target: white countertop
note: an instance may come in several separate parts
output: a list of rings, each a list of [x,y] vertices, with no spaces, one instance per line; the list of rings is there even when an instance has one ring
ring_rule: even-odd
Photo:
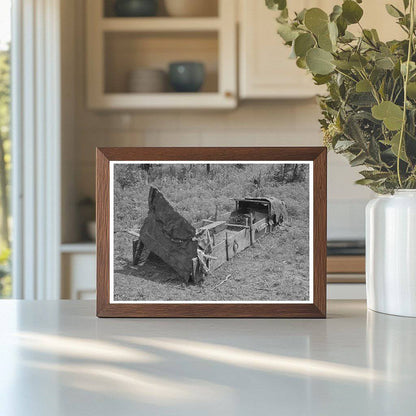
[[[395,317],[367,311],[362,301],[330,301],[328,320],[202,319],[96,319],[94,302],[82,301],[35,302],[21,301],[0,301],[0,415],[5,416],[128,415],[227,415],[320,415],[363,415],[368,416],[416,415],[416,319]]]

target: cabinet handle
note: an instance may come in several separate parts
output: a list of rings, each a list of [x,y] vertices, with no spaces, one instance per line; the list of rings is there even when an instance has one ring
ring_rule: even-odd
[[[233,98],[234,96],[233,92],[229,91],[225,91],[225,94],[224,94],[226,98]]]

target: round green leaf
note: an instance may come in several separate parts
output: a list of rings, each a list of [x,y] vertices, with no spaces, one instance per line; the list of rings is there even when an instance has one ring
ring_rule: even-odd
[[[328,22],[328,16],[322,9],[316,8],[312,8],[307,10],[305,14],[304,24],[311,32],[317,35],[326,31]]]
[[[371,92],[371,90],[372,90],[370,81],[369,81],[365,79],[360,81],[356,84],[356,91],[359,92]]]
[[[404,16],[402,12],[394,6],[390,4],[386,4],[386,6],[385,6],[388,13],[392,16],[396,18],[402,17]]]
[[[284,10],[286,7],[286,0],[266,0],[266,5],[269,9],[274,10]]]
[[[337,40],[338,36],[338,28],[336,24],[337,23],[331,22],[328,25],[328,27],[329,35],[333,44],[336,45]]]
[[[377,30],[375,29],[371,29],[371,32],[373,36],[373,39],[377,42],[379,42],[380,41]]]
[[[351,24],[358,23],[363,15],[363,10],[355,1],[351,0],[347,0],[342,4],[343,13],[342,15],[349,24]]]
[[[344,36],[345,35],[348,24],[345,18],[341,15],[336,21],[337,26],[339,34],[342,36]]]
[[[330,82],[331,80],[331,75],[322,75],[316,74],[313,76],[313,80],[314,80],[316,85],[323,85]]]
[[[297,68],[298,67],[302,69],[306,69],[307,68],[306,63],[306,61],[304,57],[299,57],[296,61]]]
[[[411,99],[416,100],[416,82],[412,82],[407,84],[407,97]]]
[[[351,63],[347,60],[343,60],[339,59],[340,60],[334,60],[333,62],[336,67],[341,70],[348,70],[352,69],[352,67]]]
[[[305,57],[307,52],[316,45],[313,36],[309,33],[303,33],[297,37],[294,43],[294,49],[296,56],[301,57]]]
[[[330,20],[331,22],[335,22],[342,13],[342,7],[338,5],[336,5],[333,7],[333,11],[330,15]]]
[[[330,21],[327,25],[326,30],[318,35],[318,41],[319,47],[329,52],[331,52],[335,51],[337,42],[338,30],[336,23]]]
[[[373,117],[384,122],[385,126],[390,130],[395,131],[401,129],[402,124],[403,112],[400,106],[397,105],[390,101],[384,101],[379,104],[372,107],[372,113]]]
[[[318,48],[313,48],[308,51],[306,55],[306,62],[309,69],[313,74],[326,75],[330,73],[335,69],[335,65],[333,63],[333,58],[332,54],[322,49]]]
[[[353,53],[355,54],[352,54],[349,60],[353,68],[362,69],[366,66],[368,62],[365,57],[357,53]]]
[[[318,37],[318,44],[320,48],[326,50],[324,51],[332,52],[334,46],[332,42],[328,32],[327,32],[319,34]]]
[[[278,28],[277,31],[278,33],[286,43],[295,40],[298,36],[299,35],[298,31],[292,29],[292,27],[288,24],[278,24]]]

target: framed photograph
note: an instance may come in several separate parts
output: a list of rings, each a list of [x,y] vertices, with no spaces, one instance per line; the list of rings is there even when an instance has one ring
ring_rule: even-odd
[[[326,147],[291,147],[245,148],[98,148],[97,154],[97,317],[291,317],[324,318],[326,313]]]

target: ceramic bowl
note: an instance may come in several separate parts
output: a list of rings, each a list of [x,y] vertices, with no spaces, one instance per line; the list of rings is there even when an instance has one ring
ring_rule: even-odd
[[[128,79],[128,91],[134,93],[159,93],[167,91],[167,76],[165,71],[158,69],[144,68],[140,68],[130,72]]]
[[[123,17],[148,17],[157,15],[158,4],[158,0],[117,0],[115,4],[115,12],[116,16]]]
[[[174,62],[169,65],[169,80],[172,87],[176,92],[198,92],[201,88],[204,82],[205,78],[205,68],[203,63],[197,62]]]

